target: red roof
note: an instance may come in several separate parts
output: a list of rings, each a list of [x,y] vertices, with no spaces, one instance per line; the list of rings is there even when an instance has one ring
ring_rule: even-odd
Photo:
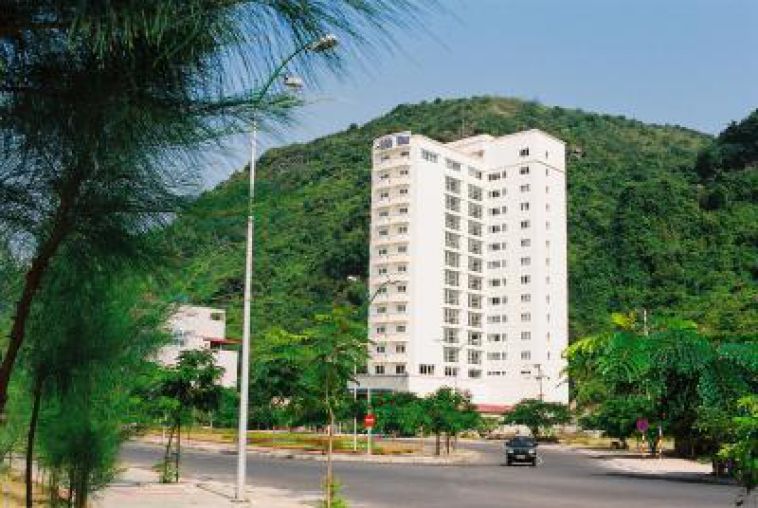
[[[509,405],[489,404],[476,404],[475,406],[477,411],[484,414],[502,414],[505,412],[510,410],[513,406]]]

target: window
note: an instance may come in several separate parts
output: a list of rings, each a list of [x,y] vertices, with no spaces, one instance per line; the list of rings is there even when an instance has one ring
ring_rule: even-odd
[[[387,274],[388,270],[386,267],[379,267],[377,271],[379,273],[377,274],[383,275]]]
[[[399,174],[401,176],[407,176],[409,174],[409,170],[404,168],[405,169],[400,169]]]
[[[520,149],[519,154],[520,156],[524,157],[529,155],[529,148],[527,147]]]
[[[468,187],[468,195],[469,199],[480,201],[481,201],[483,197],[483,193],[482,188],[474,185],[469,184]]]
[[[389,197],[389,192],[387,191],[382,191],[380,194],[380,199],[388,199]]]
[[[404,344],[397,344],[395,347],[395,349],[396,353],[400,353],[401,354],[406,352],[406,345]]]
[[[378,213],[379,217],[388,217],[389,215],[389,211],[385,210],[381,211]]]
[[[490,305],[500,305],[501,301],[501,298],[499,297],[491,297],[489,300]]]
[[[481,295],[473,294],[468,294],[468,304],[469,308],[477,309],[481,309],[482,307],[482,297]]]
[[[447,213],[445,215],[445,226],[450,229],[456,230],[460,230],[460,217]]]
[[[379,375],[383,375],[385,372],[385,366],[383,365],[376,365],[375,368],[375,374]]]
[[[399,214],[404,215],[408,213],[408,208],[406,207],[402,207],[398,209]]]
[[[445,270],[445,284],[456,287],[460,285],[459,276],[459,272],[454,271],[450,270]]]
[[[530,351],[521,351],[521,360],[529,360],[531,359],[531,355]]]
[[[477,365],[481,364],[482,352],[478,350],[467,350],[467,363],[471,365]]]
[[[387,228],[382,228],[378,229],[378,235],[381,236],[387,236],[389,233],[389,229]]]
[[[488,250],[491,251],[499,251],[501,248],[501,246],[499,242],[495,242],[497,243],[492,243],[488,245]]]
[[[469,312],[468,315],[468,326],[475,327],[481,327],[482,321],[482,314]]]
[[[376,353],[385,353],[386,349],[385,345],[377,345],[376,348]]]
[[[530,221],[528,220],[524,220],[520,222],[520,225],[521,229],[526,229],[530,227]]]
[[[469,175],[477,179],[481,180],[482,178],[482,172],[473,167],[469,167],[468,170]]]
[[[482,234],[482,227],[481,223],[469,220],[468,223],[468,233],[475,236],[481,236]]]
[[[521,302],[525,302],[524,303],[532,301],[531,300],[531,295],[529,294],[521,294],[520,296]]]
[[[495,181],[500,179],[501,177],[499,172],[497,173],[492,173],[488,175],[488,181]]]
[[[397,272],[402,273],[406,272],[407,270],[407,266],[405,265],[398,265],[397,270]]]
[[[487,322],[491,324],[496,324],[501,322],[501,316],[499,315],[488,315]]]
[[[458,375],[458,369],[459,368],[455,367],[446,366],[444,369],[444,375],[447,377],[457,377]]]
[[[489,211],[490,216],[496,216],[500,214],[500,208],[498,207],[494,207],[496,208],[491,208]]]
[[[445,262],[446,266],[452,267],[456,268],[460,266],[460,254],[455,252],[446,250],[445,253]]]
[[[521,167],[519,171],[520,175],[528,175],[529,173],[529,167],[527,166],[523,167]]]
[[[477,369],[470,369],[469,368],[468,373],[469,378],[481,378],[481,370]]]
[[[407,286],[405,285],[397,285],[397,292],[404,293],[408,292],[407,291]]]
[[[397,233],[400,234],[407,234],[408,232],[408,227],[406,226],[399,226],[397,230]]]
[[[461,211],[460,210],[460,199],[451,195],[447,194],[445,196],[445,203],[446,209],[457,212]]]
[[[470,271],[477,272],[481,272],[482,270],[482,260],[479,258],[472,257],[468,257],[468,268]]]
[[[438,154],[429,151],[424,149],[422,149],[421,153],[422,159],[423,159],[430,162],[434,162],[434,163],[438,162]]]
[[[482,243],[481,241],[469,238],[468,241],[468,249],[470,253],[477,254],[482,254]]]
[[[530,207],[529,202],[523,202],[521,203],[520,204],[520,210],[523,211],[528,211]]]
[[[530,247],[531,243],[530,239],[521,239],[520,243],[521,247]]]
[[[384,334],[386,331],[386,327],[384,326],[380,326],[376,327],[376,333],[379,334]]]
[[[489,197],[492,198],[497,198],[501,196],[500,190],[491,190],[493,191],[489,191]]]
[[[405,313],[407,309],[407,308],[405,304],[400,304],[396,305],[396,312],[399,313]]]
[[[490,233],[499,233],[501,230],[501,225],[493,225],[489,227]]]
[[[530,185],[528,184],[524,184],[520,186],[520,192],[529,192],[530,190]]]
[[[468,211],[470,216],[476,218],[482,218],[483,213],[483,209],[481,205],[469,202],[468,205]]]
[[[546,229],[550,229],[550,221],[546,221],[545,225]]]
[[[404,364],[399,364],[395,366],[395,373],[398,375],[402,375],[406,374],[406,365]]]
[[[387,307],[382,305],[383,306],[378,306],[376,309],[377,314],[383,314],[387,312]]]
[[[459,330],[455,328],[443,328],[443,342],[448,343],[458,343],[459,339]]]
[[[490,279],[488,282],[489,287],[497,287],[501,286],[501,279]]]
[[[520,278],[520,280],[522,284],[526,284],[530,283],[531,279],[530,275],[522,275]]]
[[[459,324],[460,319],[459,314],[459,310],[450,308],[444,308],[444,322],[447,324]]]
[[[522,257],[521,256],[520,261],[521,266],[529,266],[531,262],[531,258],[529,257]]]
[[[402,188],[397,192],[401,195],[407,195],[408,193],[408,188]]]
[[[446,191],[456,194],[459,194],[461,189],[461,181],[452,177],[446,176],[445,179],[445,187]]]
[[[481,290],[482,288],[482,278],[478,276],[470,275],[468,277],[468,288],[472,290]]]
[[[501,340],[501,335],[499,334],[488,334],[488,342],[500,342]]]
[[[520,334],[521,340],[531,340],[531,332],[529,331],[522,331]]]
[[[491,361],[499,361],[501,358],[501,353],[499,352],[489,352],[487,355],[487,359]]]
[[[405,333],[406,331],[406,325],[397,325],[396,328],[396,332],[399,333]]]
[[[376,293],[377,295],[382,294],[386,294],[387,292],[387,287],[385,286],[380,286],[376,291]]]
[[[520,318],[522,322],[527,322],[531,321],[531,314],[527,312],[525,313],[521,313]]]
[[[397,253],[402,254],[407,253],[407,245],[399,245],[397,248]]]
[[[461,163],[455,161],[450,159],[446,159],[446,168],[451,169],[456,171],[460,171],[461,167]]]
[[[457,363],[459,360],[459,348],[451,347],[443,347],[443,361],[447,363]]]
[[[495,260],[497,261],[490,261],[487,263],[487,267],[490,269],[496,269],[501,267],[501,261],[499,260]]]
[[[420,364],[419,367],[419,373],[422,375],[434,375],[434,370],[435,366],[434,365],[426,364]]]
[[[387,248],[379,248],[378,251],[378,253],[380,256],[387,255],[388,251]]]
[[[460,248],[460,235],[451,232],[445,231],[445,246],[452,248]]]
[[[468,333],[468,345],[477,346],[481,346],[482,342],[482,336],[481,332],[475,332],[471,331],[469,332]]]
[[[444,303],[448,305],[460,305],[460,292],[455,290],[448,289],[444,289]]]

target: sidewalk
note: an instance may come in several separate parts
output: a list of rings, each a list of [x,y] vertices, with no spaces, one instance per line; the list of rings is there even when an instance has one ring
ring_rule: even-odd
[[[576,451],[600,460],[606,466],[623,474],[634,476],[696,482],[733,484],[733,480],[712,476],[712,465],[696,462],[698,461],[669,457],[652,457],[629,451],[617,450],[603,450],[580,448],[575,448]]]
[[[334,462],[365,462],[387,464],[411,464],[444,466],[449,465],[458,465],[479,463],[481,454],[472,450],[459,450],[449,456],[417,455],[368,455],[364,453],[356,454],[334,453],[332,457]],[[319,451],[309,452],[298,450],[280,449],[248,445],[248,455],[253,455],[301,460],[326,461],[326,455]],[[186,448],[228,454],[236,454],[236,445],[225,443],[193,440],[182,442],[182,447]],[[161,437],[155,436],[144,436],[134,441],[144,443],[162,445]]]
[[[125,471],[101,493],[95,494],[93,506],[97,508],[186,508],[193,507],[216,508],[229,508],[235,506],[245,506],[255,508],[298,508],[313,507],[318,498],[315,496],[307,497],[284,490],[265,487],[251,486],[247,488],[249,504],[233,503],[234,485],[217,482],[200,481],[188,478],[177,484],[162,484],[157,482],[157,474],[153,471],[131,467]]]

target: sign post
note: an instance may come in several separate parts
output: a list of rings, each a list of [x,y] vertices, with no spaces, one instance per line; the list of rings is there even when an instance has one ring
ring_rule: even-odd
[[[367,413],[364,418],[364,425],[367,429],[367,454],[370,455],[372,454],[372,430],[376,422],[375,415],[371,413]]]

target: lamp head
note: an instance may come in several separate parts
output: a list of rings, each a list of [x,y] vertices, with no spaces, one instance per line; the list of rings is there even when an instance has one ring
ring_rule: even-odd
[[[338,38],[333,34],[326,34],[313,42],[308,49],[313,52],[324,52],[334,48],[339,42]]]
[[[284,76],[283,82],[286,87],[292,91],[297,91],[303,88],[303,80],[298,76],[289,74]]]

